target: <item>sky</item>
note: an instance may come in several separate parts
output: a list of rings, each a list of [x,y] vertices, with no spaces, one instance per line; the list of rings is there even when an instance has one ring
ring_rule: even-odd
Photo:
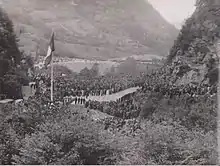
[[[149,2],[150,2],[157,11],[168,21],[179,29],[180,29],[185,20],[186,19],[191,16],[191,15],[195,9],[195,4],[196,0],[145,0]]]

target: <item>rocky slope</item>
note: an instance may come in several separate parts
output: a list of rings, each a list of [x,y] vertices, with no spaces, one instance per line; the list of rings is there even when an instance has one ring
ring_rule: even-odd
[[[178,84],[184,84],[188,83],[193,82],[201,83],[202,81],[213,84],[213,83],[217,83],[218,77],[218,68],[220,52],[220,1],[212,0],[208,1],[202,0],[198,0],[196,6],[197,6],[196,10],[192,16],[187,20],[185,25],[183,26],[179,35],[172,48],[168,57],[168,62],[171,74],[174,80],[172,80]]]
[[[178,33],[178,30],[172,25],[165,21],[159,13],[148,3],[144,0],[140,0],[136,1],[132,0],[64,0],[57,0],[18,0],[14,1],[10,0],[0,0],[1,5],[8,13],[15,25],[16,31],[20,39],[20,44],[21,48],[28,52],[35,54],[36,46],[39,45],[41,54],[45,53],[45,51],[52,29],[54,29],[56,36],[56,52],[59,56],[63,56],[87,58],[100,58],[105,59],[119,57],[126,57],[136,54],[140,55],[147,54],[166,55]]]

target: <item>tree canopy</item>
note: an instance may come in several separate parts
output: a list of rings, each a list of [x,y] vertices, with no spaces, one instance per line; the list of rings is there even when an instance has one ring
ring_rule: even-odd
[[[213,45],[216,40],[220,37],[220,21],[219,17],[220,13],[219,4],[220,6],[219,1],[211,0],[210,1],[204,0],[198,0],[196,3],[197,9],[194,13],[190,18],[186,20],[185,24],[182,28],[170,51],[167,61],[169,64],[176,55],[181,51],[181,55],[177,55],[180,56],[192,56],[198,55],[195,53],[201,52],[205,54],[208,52],[210,52],[209,47]],[[196,52],[191,52],[188,50],[193,50]]]
[[[7,97],[13,97],[15,98],[19,96],[20,92],[16,90],[18,87],[15,90],[15,85],[19,85],[20,84],[19,77],[15,72],[17,67],[20,63],[22,53],[19,51],[18,44],[18,39],[17,39],[13,29],[13,24],[6,13],[3,9],[0,9],[0,94],[6,94]]]

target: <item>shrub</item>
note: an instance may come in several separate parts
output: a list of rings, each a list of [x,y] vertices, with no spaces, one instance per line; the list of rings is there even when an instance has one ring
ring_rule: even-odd
[[[94,122],[90,120],[90,118],[80,113],[76,114],[77,110],[67,108],[60,112],[54,113],[57,115],[52,118],[47,118],[48,120],[41,124],[39,129],[34,133],[30,135],[26,135],[24,140],[23,140],[19,155],[15,155],[14,158],[16,164],[99,164],[104,163],[104,159],[111,156],[112,152],[108,147],[99,140],[99,132],[100,126]],[[111,160],[107,162],[114,163]]]
[[[216,164],[217,160],[217,138],[215,133],[211,131],[207,133],[201,131],[190,131],[186,128],[176,123],[172,125],[165,122],[161,124],[156,125],[151,122],[145,122],[145,140],[149,140],[145,142],[145,153],[144,153],[147,164],[152,164],[151,162],[158,164]]]

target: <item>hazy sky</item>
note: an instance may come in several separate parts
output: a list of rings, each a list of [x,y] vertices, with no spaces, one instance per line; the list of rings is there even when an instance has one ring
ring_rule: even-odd
[[[153,5],[155,9],[157,9],[164,18],[168,21],[173,24],[178,28],[180,28],[185,19],[189,17],[193,12],[195,9],[195,1],[197,0],[146,0],[149,2]]]

